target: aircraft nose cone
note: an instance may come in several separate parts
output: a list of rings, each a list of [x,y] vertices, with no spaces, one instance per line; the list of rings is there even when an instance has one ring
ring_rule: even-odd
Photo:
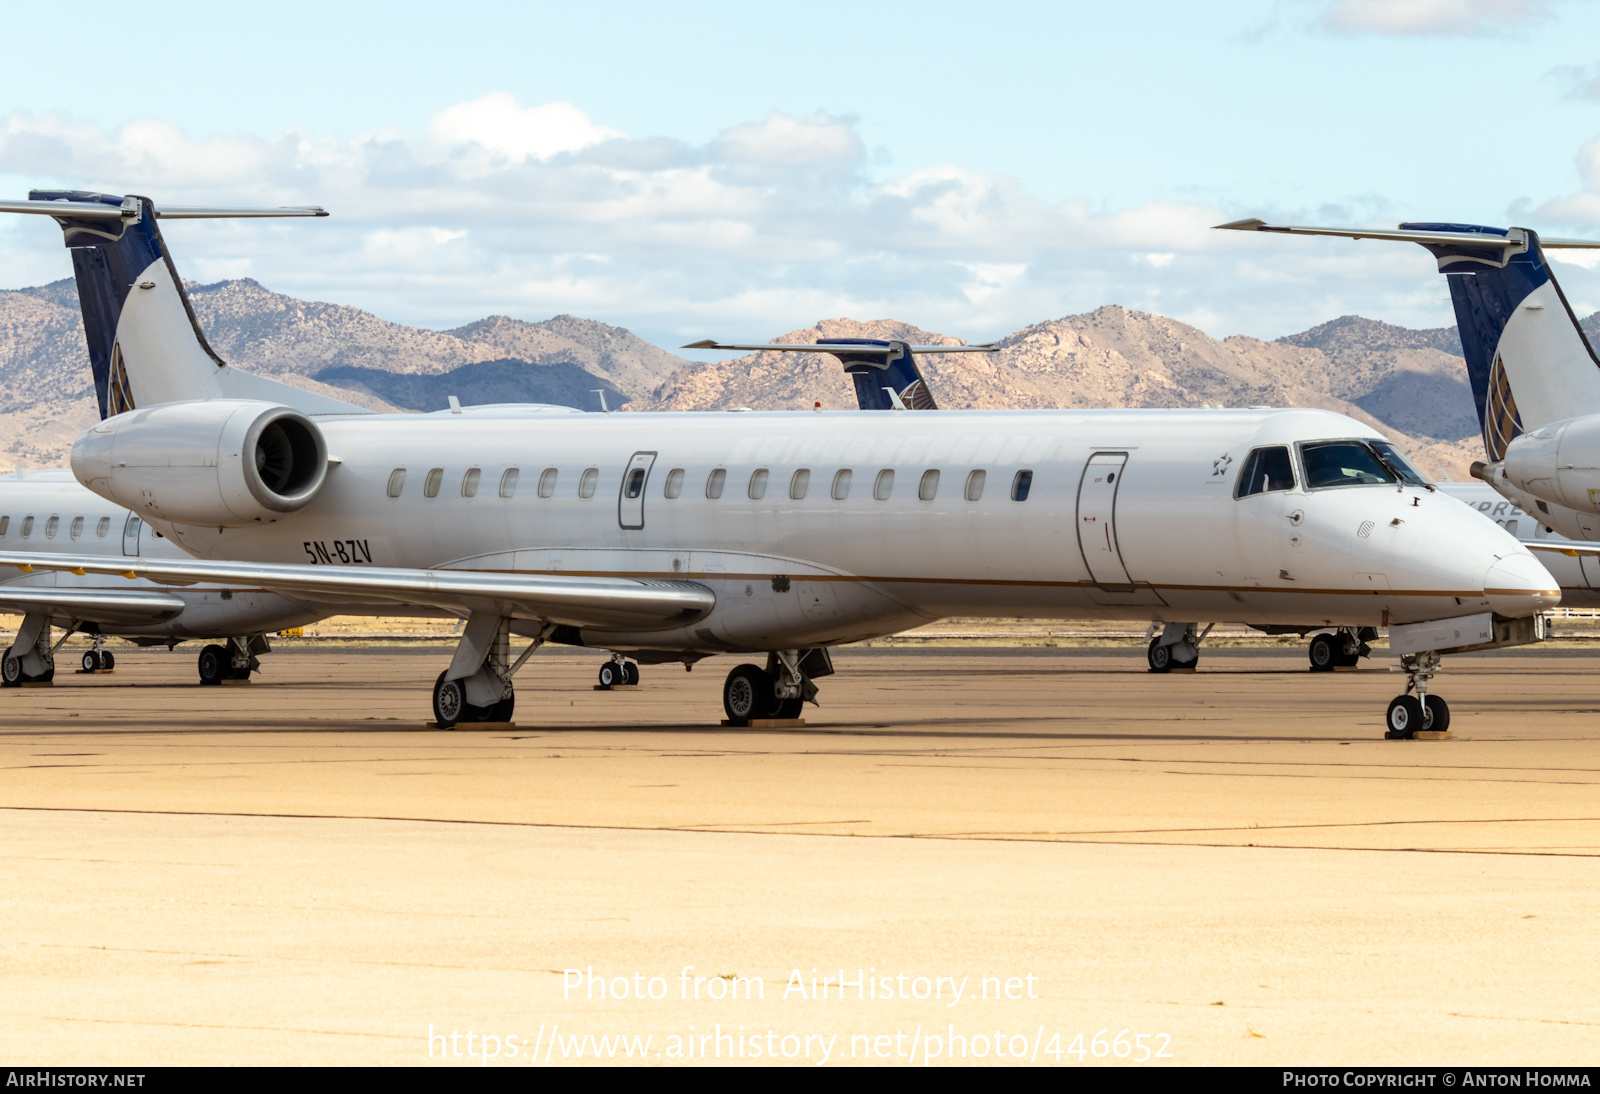
[[[1508,617],[1522,617],[1555,607],[1560,602],[1561,596],[1558,584],[1538,561],[1525,553],[1500,558],[1489,567],[1484,579],[1485,595],[1495,613]]]

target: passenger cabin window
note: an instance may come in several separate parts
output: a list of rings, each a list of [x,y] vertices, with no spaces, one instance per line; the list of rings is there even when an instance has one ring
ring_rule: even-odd
[[[1262,493],[1294,489],[1295,483],[1292,461],[1287,446],[1272,446],[1253,450],[1245,459],[1236,488],[1236,497],[1241,498]]]
[[[499,497],[504,498],[510,498],[514,497],[520,475],[519,469],[514,467],[506,469],[501,478],[499,488]]]
[[[881,501],[888,500],[892,493],[895,473],[892,469],[884,469],[877,474],[874,485],[874,499]]]
[[[9,528],[9,516],[0,516],[0,537],[4,537],[7,533]]]
[[[726,470],[720,468],[712,471],[708,477],[705,493],[707,498],[713,500],[720,499],[723,493],[726,479]]]
[[[666,479],[664,487],[664,497],[668,499],[677,499],[681,494],[686,471],[681,468],[675,468],[670,471]]]
[[[1013,501],[1022,502],[1028,499],[1031,489],[1034,473],[1030,470],[1023,470],[1016,473],[1012,484],[1010,496]]]
[[[22,523],[21,532],[22,538],[30,538],[34,523],[34,517],[30,515],[24,518]]]
[[[543,499],[551,498],[555,491],[558,475],[558,468],[547,468],[541,474],[538,486],[538,496]]]
[[[1505,530],[1515,538],[1518,534],[1518,519],[1509,519],[1504,524]]]
[[[582,473],[578,491],[580,498],[588,499],[594,496],[598,480],[599,473],[597,468],[588,468]]]
[[[1308,488],[1319,488],[1396,483],[1396,477],[1384,464],[1374,450],[1362,441],[1336,441],[1301,444],[1301,448]]]
[[[96,535],[100,538],[104,538],[108,535],[111,524],[111,517],[101,517],[96,526]]]
[[[759,500],[764,497],[769,477],[769,470],[762,468],[754,471],[750,478],[747,493],[750,500]]]
[[[481,468],[471,468],[464,475],[461,486],[461,496],[470,498],[475,496],[481,479]]]
[[[424,497],[433,498],[437,496],[442,482],[443,468],[433,468],[427,474],[424,485]]]
[[[924,472],[919,484],[919,499],[925,502],[935,500],[941,473],[937,470],[929,470]]]
[[[47,539],[54,539],[59,527],[59,515],[52,515],[47,520],[45,527],[45,535]]]
[[[975,502],[981,499],[986,478],[986,472],[982,470],[973,470],[967,477],[965,488],[965,497],[967,501]]]
[[[643,493],[646,473],[644,468],[634,468],[628,473],[624,486],[624,496],[628,499],[636,499]]]
[[[397,468],[391,472],[387,486],[387,495],[391,498],[397,498],[401,496],[406,478],[406,468]],[[106,534],[101,531],[101,535]]]
[[[83,532],[85,522],[84,517],[80,516],[73,519],[69,531],[70,538],[74,540],[79,539]]]
[[[791,479],[789,494],[792,500],[802,500],[806,497],[809,486],[810,473],[809,469],[801,469],[794,472]]]
[[[852,471],[848,469],[842,469],[834,476],[830,492],[833,499],[839,501],[846,500],[849,494],[852,478]]]

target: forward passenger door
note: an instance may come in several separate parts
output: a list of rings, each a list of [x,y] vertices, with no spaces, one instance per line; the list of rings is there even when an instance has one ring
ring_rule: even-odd
[[[1124,564],[1117,539],[1115,521],[1116,501],[1128,452],[1094,453],[1087,463],[1080,481],[1077,503],[1077,531],[1080,550],[1091,577],[1098,586],[1109,591],[1132,591],[1133,583]]]
[[[635,452],[624,472],[619,492],[619,523],[622,529],[636,530],[644,528],[644,502],[649,473],[658,453],[652,452]]]

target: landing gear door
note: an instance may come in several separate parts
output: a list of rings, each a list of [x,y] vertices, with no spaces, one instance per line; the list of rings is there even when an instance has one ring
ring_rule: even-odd
[[[138,516],[130,513],[124,527],[123,534],[122,553],[126,556],[137,557],[139,554],[140,540],[143,522]]]
[[[619,524],[624,529],[642,529],[644,525],[644,500],[648,477],[657,453],[653,452],[637,452],[632,457],[624,473],[619,492]]]
[[[1080,550],[1089,573],[1097,585],[1106,590],[1131,591],[1134,587],[1123,562],[1115,529],[1115,505],[1128,453],[1095,453],[1087,463],[1081,479],[1077,502],[1077,528]]]

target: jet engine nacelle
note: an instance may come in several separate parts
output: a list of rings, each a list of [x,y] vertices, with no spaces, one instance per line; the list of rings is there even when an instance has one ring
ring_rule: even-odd
[[[1600,513],[1600,416],[1592,415],[1553,423],[1518,437],[1508,447],[1501,465],[1505,478],[1517,488],[1539,498],[1583,512]]]
[[[327,475],[328,452],[321,430],[306,416],[290,408],[262,401],[209,400],[155,405],[109,417],[80,436],[72,451],[72,470],[79,481],[96,494],[152,520],[202,526],[235,527],[270,521],[303,508],[318,493]]]

